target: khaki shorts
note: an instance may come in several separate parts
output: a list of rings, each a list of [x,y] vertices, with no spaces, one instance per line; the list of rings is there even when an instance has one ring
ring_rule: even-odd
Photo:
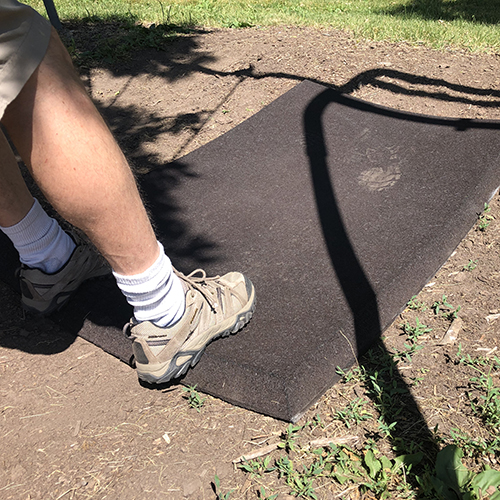
[[[8,104],[14,100],[43,58],[47,48],[51,30],[50,23],[28,6],[21,4],[15,0],[0,0],[0,118],[2,117]]]

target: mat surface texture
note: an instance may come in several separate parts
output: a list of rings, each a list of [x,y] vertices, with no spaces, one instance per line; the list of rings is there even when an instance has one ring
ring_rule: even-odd
[[[233,130],[173,163],[147,174],[141,181],[161,239],[175,266],[187,273],[201,266],[209,274],[222,274],[230,270],[242,271],[252,279],[257,291],[257,310],[250,324],[238,334],[210,344],[198,365],[181,381],[232,403],[285,420],[296,420],[337,380],[336,367],[348,368],[370,346],[447,259],[472,225],[500,182],[498,172],[500,157],[500,122],[445,119],[405,113],[368,104],[310,82],[303,82]],[[86,284],[65,309],[51,318],[69,332],[85,338],[128,363],[132,348],[120,330],[132,313],[111,279]],[[15,287],[16,254],[4,236],[0,237],[0,277]],[[187,175],[175,183],[179,169]]]

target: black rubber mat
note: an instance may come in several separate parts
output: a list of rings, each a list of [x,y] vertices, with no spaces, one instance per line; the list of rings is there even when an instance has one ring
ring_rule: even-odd
[[[254,319],[240,334],[210,344],[198,365],[187,374],[182,383],[197,384],[199,389],[246,408],[286,420],[297,420],[336,380],[335,367],[349,368],[359,354],[365,351],[446,260],[472,225],[500,182],[500,122],[445,119],[404,113],[360,101],[305,81],[230,132],[177,161],[145,176],[142,183],[161,238],[175,265],[185,273],[202,266],[211,275],[237,269],[246,273],[256,285],[258,304]],[[86,285],[64,311],[54,316],[55,321],[74,334],[78,334],[125,361],[130,360],[130,345],[119,331],[131,312],[110,279]],[[15,255],[4,238],[0,240],[2,251],[1,276],[12,284]]]

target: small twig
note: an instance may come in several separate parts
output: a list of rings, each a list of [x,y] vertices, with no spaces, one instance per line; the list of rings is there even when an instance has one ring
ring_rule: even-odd
[[[355,486],[350,487],[335,495],[334,496],[333,498],[343,498],[343,496],[347,493],[356,489],[358,489],[358,485],[353,485]]]
[[[359,438],[356,436],[349,435],[351,436],[335,437],[321,438],[310,441],[307,446],[308,448],[328,446],[331,444],[341,444],[353,441],[357,441]],[[269,445],[247,454],[242,455],[231,462],[235,464],[261,457],[270,453],[279,448],[280,442],[278,442]]]
[[[257,458],[268,454],[277,449],[280,443],[278,442],[259,449],[255,451],[241,456],[231,462],[234,464],[239,463]]]
[[[87,353],[82,355],[78,357],[77,356],[77,360],[85,359],[86,358],[96,353],[94,352],[89,352]]]
[[[60,496],[56,498],[56,500],[60,500],[63,497],[68,493],[76,490],[76,488],[74,487],[70,489],[61,494]]]
[[[491,314],[485,317],[486,321],[488,322],[496,320],[499,318],[500,318],[500,314],[498,313],[496,314]]]
[[[254,436],[249,439],[256,441],[254,440],[265,438],[265,441],[269,439],[270,437],[266,434],[261,434],[263,435]]]
[[[76,423],[75,428],[73,432],[73,437],[77,437],[79,435],[81,427],[82,422],[83,421],[79,420]]]
[[[22,486],[26,483],[22,483],[16,484],[17,483],[12,483],[0,488],[0,491],[3,491],[18,487]]]
[[[252,444],[250,445],[256,446],[260,446],[266,443],[269,439],[269,436],[268,438],[258,442],[251,441],[245,440],[243,440],[243,443]]]
[[[347,436],[339,437],[331,438],[333,437],[327,438],[321,438],[314,440],[310,441],[308,446],[312,448],[313,447],[321,447],[328,446],[331,444],[342,444],[359,440],[358,436],[349,435]]]
[[[25,416],[19,417],[20,420],[25,419],[37,417],[47,415],[53,413],[54,413],[55,409],[54,411],[51,411],[40,414],[37,414]]]
[[[55,392],[57,394],[65,398],[67,398],[67,396],[61,392],[56,390],[51,387],[47,385],[46,384],[46,388],[50,389],[50,390]]]
[[[476,351],[487,351],[484,356],[487,357],[498,349],[498,347],[496,346],[492,348],[477,348]]]
[[[348,338],[346,336],[340,328],[339,332],[344,338],[347,342],[355,359],[357,364],[359,364],[359,362],[352,344]]]

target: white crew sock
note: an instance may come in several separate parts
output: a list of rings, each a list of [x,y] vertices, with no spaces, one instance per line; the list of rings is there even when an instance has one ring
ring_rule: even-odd
[[[48,274],[55,273],[64,266],[71,256],[76,245],[72,238],[62,229],[56,220],[48,216],[36,198],[32,207],[26,216],[18,223],[12,226],[0,228],[9,238],[18,252],[22,263],[31,268],[37,268]]]
[[[119,288],[125,296],[129,304],[134,307],[134,317],[138,322],[149,321],[160,327],[169,327],[178,321],[184,313],[185,307],[185,292],[181,281],[173,271],[170,259],[165,255],[163,246],[158,242],[160,254],[156,261],[145,271],[139,274],[130,276],[123,275],[113,272]]]

